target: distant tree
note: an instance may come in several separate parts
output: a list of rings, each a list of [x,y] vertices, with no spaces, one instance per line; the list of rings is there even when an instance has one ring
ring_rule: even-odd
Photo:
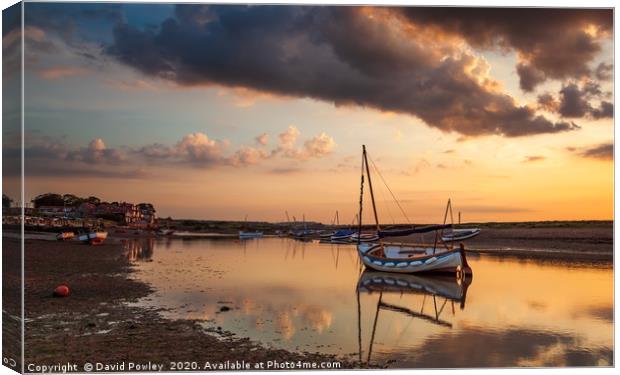
[[[137,206],[141,209],[145,209],[154,210],[154,206],[150,203],[139,203]]]
[[[46,193],[37,196],[33,199],[31,201],[36,209],[42,206],[62,206],[66,203],[63,198],[60,194],[52,193]]]
[[[11,205],[13,201],[10,197],[5,194],[2,194],[2,206],[3,208],[7,208],[11,207]]]
[[[86,200],[86,202],[96,205],[98,205],[102,202],[101,201],[98,197],[93,196],[89,196]]]
[[[85,200],[86,199],[84,199],[72,194],[64,194],[62,198],[63,198],[63,205],[69,206],[72,207],[77,207],[82,204]]]

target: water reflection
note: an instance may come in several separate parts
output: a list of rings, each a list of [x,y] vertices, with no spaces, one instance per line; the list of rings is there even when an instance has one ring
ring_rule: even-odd
[[[374,312],[374,318],[366,360],[367,365],[371,363],[372,350],[378,325],[380,321],[380,312],[385,311],[401,314],[412,323],[412,320],[418,319],[440,326],[452,328],[452,323],[442,318],[448,304],[449,304],[452,317],[456,314],[455,302],[459,303],[461,311],[465,308],[466,293],[472,278],[461,279],[443,276],[398,274],[365,270],[360,276],[357,287],[358,321],[359,361],[363,363],[363,354],[361,317],[362,311],[360,301],[360,293],[379,294]],[[390,302],[390,295],[402,296],[406,294],[420,295],[424,298],[417,307],[402,305]]]
[[[352,360],[369,360],[376,364],[389,364],[394,367],[459,367],[482,366],[611,365],[613,350],[613,271],[611,267],[593,267],[586,264],[542,262],[483,256],[469,259],[475,271],[475,281],[363,272],[354,246],[292,241],[285,238],[264,238],[256,241],[155,239],[137,244],[127,244],[129,252],[137,265],[137,276],[154,286],[156,292],[139,303],[146,306],[167,307],[163,314],[171,318],[200,319],[209,327],[218,327],[273,347],[296,351],[324,352],[348,357]],[[230,310],[220,311],[226,305]]]
[[[124,245],[126,253],[128,259],[133,262],[138,261],[150,261],[153,255],[153,251],[155,246],[155,238],[145,238],[143,239],[134,239],[125,241]]]

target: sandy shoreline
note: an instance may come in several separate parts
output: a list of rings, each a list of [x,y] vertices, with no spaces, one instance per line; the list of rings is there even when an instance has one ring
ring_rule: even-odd
[[[26,347],[25,364],[45,364],[71,362],[79,364],[81,372],[85,362],[119,363],[124,362],[163,364],[163,369],[170,369],[170,362],[187,361],[198,361],[199,371],[206,362],[221,364],[243,361],[247,363],[297,361],[312,363],[339,361],[341,368],[355,368],[356,363],[332,356],[316,353],[295,353],[284,350],[266,348],[246,338],[240,338],[217,329],[208,332],[195,320],[168,320],[161,317],[157,310],[128,306],[127,303],[146,297],[152,292],[150,286],[129,277],[132,269],[121,244],[110,242],[98,247],[90,247],[77,242],[57,242],[38,240],[26,240],[25,258],[26,286]],[[69,298],[52,298],[52,291],[59,283],[66,283],[73,289]],[[11,257],[11,253],[19,250],[18,240],[3,237],[5,260]],[[19,332],[17,322],[12,324],[9,310],[18,310],[18,306],[8,306],[3,315],[4,323],[11,325]]]

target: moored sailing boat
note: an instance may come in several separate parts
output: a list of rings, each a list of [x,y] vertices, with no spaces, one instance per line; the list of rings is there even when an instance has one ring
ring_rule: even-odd
[[[360,193],[358,240],[357,243],[358,253],[364,265],[368,268],[384,272],[410,273],[423,272],[447,272],[461,274],[471,274],[471,269],[468,265],[463,245],[456,249],[449,247],[443,243],[445,248],[437,250],[437,240],[432,247],[419,247],[390,244],[384,244],[381,239],[389,237],[404,236],[421,233],[435,232],[437,237],[438,232],[452,227],[451,224],[421,226],[402,229],[388,230],[381,230],[376,207],[366,149],[363,145],[362,171]],[[367,177],[378,239],[376,243],[365,243],[361,242],[362,232],[362,220],[364,181],[364,174]]]

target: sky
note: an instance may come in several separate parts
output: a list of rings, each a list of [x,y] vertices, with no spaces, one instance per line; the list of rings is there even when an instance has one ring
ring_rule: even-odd
[[[580,220],[613,219],[613,12],[608,9],[363,7],[134,4],[112,3],[84,4],[25,3],[25,199],[47,192],[93,195],[109,201],[152,202],[162,217],[281,221],[287,216],[329,223],[338,209],[341,223],[351,223],[358,209],[362,143],[368,147],[380,220],[384,223],[441,222],[448,198],[464,221]],[[19,153],[10,127],[4,127],[5,191],[16,196]],[[11,56],[20,32],[4,13],[3,56]],[[371,221],[370,204],[365,200],[363,222]]]

